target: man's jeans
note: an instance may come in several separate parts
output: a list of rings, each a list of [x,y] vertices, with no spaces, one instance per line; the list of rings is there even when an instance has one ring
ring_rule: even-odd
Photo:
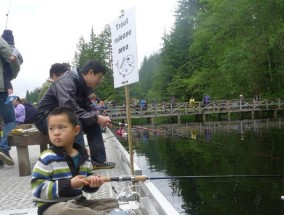
[[[10,149],[10,147],[7,140],[7,135],[16,127],[16,123],[14,107],[11,101],[9,104],[5,104],[6,98],[7,100],[8,94],[5,92],[0,92],[0,116],[3,120],[4,124],[3,133],[3,135],[0,142],[0,149],[6,151],[7,153]]]
[[[84,130],[87,136],[88,144],[90,150],[91,158],[93,161],[102,162],[106,161],[106,154],[105,149],[104,142],[100,125],[96,123],[92,125],[91,125],[86,128],[85,126],[84,129]]]
[[[88,126],[82,126],[82,124],[79,120],[79,124],[81,128],[79,133],[76,137],[75,141],[85,147],[85,143],[83,134],[85,132],[87,136],[88,144],[90,151],[91,156],[90,154],[91,159],[95,161],[100,162],[106,161],[106,155],[104,143],[103,139],[100,125],[96,123]],[[47,123],[45,118],[45,120],[39,124],[36,125],[39,130],[44,133],[48,133]]]

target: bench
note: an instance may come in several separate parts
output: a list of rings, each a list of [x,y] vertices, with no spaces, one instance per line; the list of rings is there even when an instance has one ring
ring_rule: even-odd
[[[31,174],[31,168],[29,156],[28,146],[33,145],[40,145],[40,150],[41,152],[45,150],[50,142],[48,135],[41,132],[31,124],[25,124],[20,126],[19,126],[10,133],[9,133],[8,137],[8,141],[11,147],[12,146],[16,146],[18,159],[19,171],[19,175],[22,176],[27,176]]]

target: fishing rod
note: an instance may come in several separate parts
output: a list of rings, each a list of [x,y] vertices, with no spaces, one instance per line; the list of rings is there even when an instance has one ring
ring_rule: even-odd
[[[161,180],[165,179],[172,180],[179,180],[198,179],[207,179],[226,178],[284,178],[284,175],[205,175],[185,176],[164,176],[150,177],[143,175],[139,175],[141,176],[118,176],[114,177],[102,176],[105,182],[113,182],[111,181],[120,182],[126,181],[137,182],[149,180]],[[86,180],[88,181],[90,180],[87,176]]]
[[[209,143],[217,145],[228,148],[228,146],[227,145],[215,142],[197,138],[189,136],[183,135],[178,134],[169,132],[166,131],[153,129],[140,126],[132,126],[132,128],[140,129],[150,131],[157,133],[163,133],[163,134],[175,136],[184,138],[191,139],[197,141]],[[264,154],[259,152],[251,151],[250,152],[258,155],[261,156],[270,158],[280,160],[280,158],[278,157],[273,156]],[[119,122],[115,122],[111,121],[110,123],[115,124],[119,126],[128,126],[128,124]]]
[[[11,0],[9,2],[8,10],[6,16],[6,22],[5,29],[7,29],[8,19],[10,11],[11,1]]]

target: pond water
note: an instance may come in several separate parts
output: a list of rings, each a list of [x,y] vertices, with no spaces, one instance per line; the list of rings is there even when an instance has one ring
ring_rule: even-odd
[[[240,215],[277,215],[284,214],[284,200],[280,200],[284,193],[284,118],[276,118],[272,119],[250,120],[223,122],[193,123],[181,124],[133,126],[133,133],[134,159],[143,171],[143,174],[149,176],[202,176],[194,177],[184,180],[169,180],[161,179],[152,181],[165,196],[181,214],[200,215],[210,215],[214,214],[223,215],[233,214]],[[225,176],[218,178],[206,178],[215,175]],[[123,145],[128,149],[127,141],[122,141]],[[256,177],[244,177],[248,175],[256,175]],[[272,175],[282,175],[282,177],[272,177]],[[228,175],[241,175],[238,177]],[[262,175],[270,175],[263,178]]]

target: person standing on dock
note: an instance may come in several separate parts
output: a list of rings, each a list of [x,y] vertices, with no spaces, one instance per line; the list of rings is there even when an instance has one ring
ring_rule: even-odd
[[[17,48],[15,46],[14,37],[12,31],[12,30],[5,29],[3,32],[2,37],[9,45],[12,51],[12,54],[9,59],[9,62],[4,62],[4,82],[5,88],[9,96],[8,97],[6,103],[9,102],[10,102],[14,99],[13,96],[13,88],[11,82],[17,75],[17,73],[14,73],[11,69],[10,63],[15,62],[17,58],[20,64],[24,63],[23,62],[23,58],[21,54]]]
[[[4,77],[4,61],[8,62],[10,63],[11,71],[17,74],[20,70],[20,63],[18,59],[17,60],[13,62],[9,62],[11,55],[12,55],[12,51],[8,43],[1,37],[0,38],[0,58],[1,56],[0,65],[0,116],[3,120],[4,124],[3,130],[3,134],[0,143],[0,168],[4,166],[4,164],[9,165],[7,166],[12,166],[15,164],[9,153],[10,149],[7,138],[8,133],[10,133],[16,126],[16,121],[14,108],[12,103],[10,101],[7,105],[5,103],[8,97],[8,93],[6,88],[5,90]]]
[[[81,128],[82,128],[76,138],[76,142],[80,143],[81,145],[85,146],[83,132],[86,133],[89,149],[90,147],[90,155],[94,169],[103,169],[115,167],[115,163],[106,161],[106,153],[102,134],[101,127],[111,126],[111,119],[107,116],[99,115],[96,110],[93,110],[91,106],[91,101],[89,97],[95,87],[99,85],[102,81],[106,72],[106,66],[95,60],[91,60],[84,66],[82,70],[74,70],[65,72],[63,76],[54,82],[42,98],[38,106],[35,118],[35,124],[39,130],[44,133],[48,133],[47,122],[47,116],[55,107],[68,107],[75,111],[79,119]]]

